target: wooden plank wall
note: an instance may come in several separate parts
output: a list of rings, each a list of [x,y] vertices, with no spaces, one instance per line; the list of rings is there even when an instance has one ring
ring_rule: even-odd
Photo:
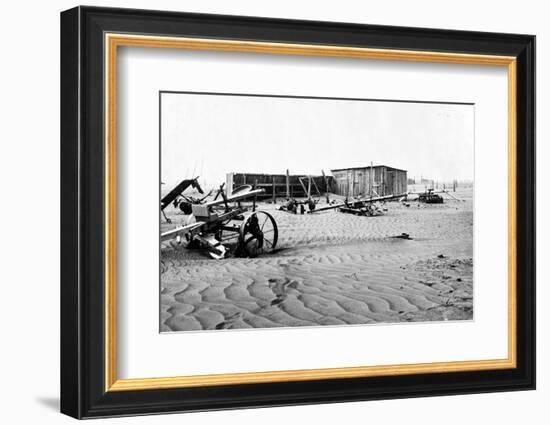
[[[286,174],[270,174],[238,173],[234,172],[226,174],[226,183],[227,193],[231,193],[236,187],[247,184],[253,185],[257,183],[257,187],[265,190],[264,194],[259,196],[259,198],[273,198],[273,192],[275,189],[275,198],[286,198]],[[298,198],[307,197],[307,194],[299,180],[300,176],[303,180],[304,185],[307,190],[307,175],[289,175],[289,186],[291,197]],[[328,189],[323,176],[310,176],[323,195]],[[331,176],[327,176],[329,192],[334,192],[334,178]],[[312,182],[311,194],[315,197],[319,196]]]
[[[408,189],[408,186],[407,171],[395,170],[396,176],[393,193],[395,194],[399,194],[406,193]]]
[[[372,184],[372,195],[384,196],[388,195],[406,193],[407,189],[407,172],[402,170],[393,169],[389,167],[381,166],[376,166],[372,168],[373,177],[371,181],[371,167],[337,170],[332,171],[335,181],[335,193],[340,195],[353,197],[358,196],[369,196],[371,193],[371,182]]]

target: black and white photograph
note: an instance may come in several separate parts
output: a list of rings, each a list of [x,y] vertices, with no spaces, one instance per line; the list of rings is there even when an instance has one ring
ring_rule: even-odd
[[[160,332],[385,324],[409,322],[438,322],[472,320],[474,314],[473,213],[475,104],[384,99],[361,99],[163,91],[159,93],[160,147]]]

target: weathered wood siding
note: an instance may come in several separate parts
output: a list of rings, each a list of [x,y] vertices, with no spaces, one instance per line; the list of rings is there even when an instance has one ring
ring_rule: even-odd
[[[336,193],[345,196],[370,196],[370,194],[382,196],[407,193],[407,173],[406,171],[384,166],[372,166],[374,167],[355,168],[336,170],[331,170],[335,180]]]
[[[258,196],[261,198],[272,198],[275,191],[275,198],[286,198],[286,174],[264,174],[242,173],[227,173],[226,178],[226,185],[227,193],[231,193],[237,187],[245,184],[254,185],[265,190],[265,194]],[[290,196],[297,198],[307,197],[307,191],[305,191],[303,186],[307,189],[308,184],[307,175],[289,175],[289,184]],[[312,196],[318,196],[316,186],[322,194],[327,191],[327,187],[324,176],[311,176],[313,181],[311,191]],[[334,179],[330,174],[327,178],[329,192],[334,192]],[[303,185],[298,181],[302,177]]]

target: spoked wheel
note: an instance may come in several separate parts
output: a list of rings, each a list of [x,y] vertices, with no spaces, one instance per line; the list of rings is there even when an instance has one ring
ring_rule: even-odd
[[[256,257],[262,254],[271,252],[275,249],[278,238],[278,229],[274,218],[266,212],[262,211],[257,211],[248,216],[241,224],[239,238],[239,251],[241,255],[249,257]]]

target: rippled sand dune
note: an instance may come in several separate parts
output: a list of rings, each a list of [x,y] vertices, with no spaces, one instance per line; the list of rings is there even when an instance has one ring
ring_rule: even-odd
[[[214,260],[197,251],[172,243],[161,245],[161,331],[179,331],[357,324],[417,321],[464,320],[473,318],[473,219],[471,194],[460,194],[466,202],[447,201],[441,205],[427,205],[410,202],[408,207],[398,202],[386,203],[386,215],[375,217],[360,217],[332,211],[301,215],[294,215],[276,210],[277,206],[264,204],[258,208],[272,212],[280,228],[277,253],[253,259],[241,258]],[[392,238],[406,232],[412,239]],[[183,216],[173,215],[176,221]]]

